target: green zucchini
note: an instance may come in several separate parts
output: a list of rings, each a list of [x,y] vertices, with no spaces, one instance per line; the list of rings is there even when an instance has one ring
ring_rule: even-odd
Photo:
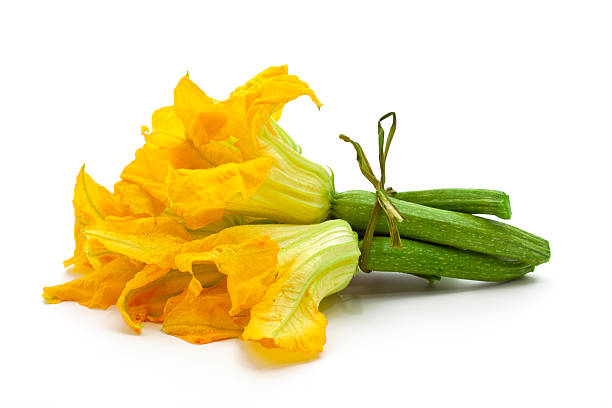
[[[392,192],[391,196],[396,199],[430,207],[446,210],[472,214],[487,214],[494,215],[502,219],[510,219],[512,214],[508,195],[501,191],[481,189],[469,189],[447,188],[445,189],[439,189],[415,191],[397,192]]]
[[[534,265],[540,264],[548,261],[550,257],[549,241],[504,223],[472,215],[433,208],[391,198],[391,202],[395,205],[405,219],[397,224],[401,237],[459,248],[519,261]],[[332,199],[331,216],[346,220],[357,231],[364,231],[368,223],[376,199],[374,193],[363,191],[347,191],[340,193],[336,193]],[[381,216],[377,221],[375,231],[376,235],[388,235],[389,231],[386,218]]]
[[[444,277],[483,281],[503,281],[517,278],[534,270],[534,266],[521,261],[509,260],[461,249],[405,239],[401,239],[402,249],[390,248],[388,237],[377,236],[373,238],[367,263],[367,267],[374,271],[393,271],[414,274],[420,277],[437,279],[439,277]]]

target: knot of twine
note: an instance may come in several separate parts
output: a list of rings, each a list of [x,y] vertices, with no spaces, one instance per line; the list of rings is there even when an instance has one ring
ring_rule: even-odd
[[[385,213],[390,235],[390,246],[394,248],[401,248],[401,240],[399,232],[397,228],[397,223],[403,221],[404,217],[400,214],[398,210],[390,200],[390,196],[394,193],[393,188],[385,189],[385,166],[391,142],[394,136],[397,122],[395,112],[389,112],[380,118],[378,122],[378,139],[379,153],[380,179],[377,179],[360,145],[341,133],[339,138],[344,141],[352,144],[356,151],[357,155],[357,162],[362,173],[365,177],[375,188],[376,201],[371,213],[370,219],[367,225],[362,242],[361,254],[359,260],[359,265],[362,271],[367,272],[372,271],[366,267],[376,224],[381,210]],[[389,117],[392,117],[392,123],[386,141],[382,122]]]

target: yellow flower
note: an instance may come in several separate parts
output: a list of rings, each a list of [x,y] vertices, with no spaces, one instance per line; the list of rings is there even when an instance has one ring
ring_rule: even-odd
[[[105,287],[112,287],[112,293],[105,298],[117,297],[117,305],[128,325],[137,331],[141,330],[143,321],[163,322],[164,332],[195,343],[204,343],[234,337],[258,341],[267,346],[279,347],[294,351],[320,352],[325,342],[326,319],[317,307],[324,297],[343,289],[356,273],[359,254],[357,236],[344,220],[335,220],[313,225],[260,224],[235,226],[201,239],[186,241],[170,222],[162,226],[147,218],[123,220],[107,217],[107,221],[94,229],[81,231],[89,241],[115,254],[121,262],[130,262],[130,269],[113,281],[111,271],[105,277]],[[46,301],[75,300],[94,308],[92,300],[101,290],[98,278],[85,292],[77,280],[58,287],[45,288]],[[116,289],[123,286],[121,293]]]
[[[115,303],[128,325],[139,332],[144,321],[161,322],[165,332],[195,343],[204,343],[234,337],[258,341],[265,345],[304,351],[320,351],[325,343],[326,318],[317,310],[320,299],[345,287],[355,273],[359,254],[356,236],[346,222],[338,220],[316,224],[327,219],[333,188],[332,177],[325,169],[301,156],[299,147],[276,123],[286,102],[307,94],[317,106],[321,105],[312,90],[296,76],[288,75],[286,66],[268,68],[234,91],[223,102],[210,98],[187,77],[181,78],[174,92],[174,105],[157,110],[152,117],[152,133],[145,127],[141,130],[146,142],[124,170],[112,193],[94,181],[82,168],[77,177],[74,196],[75,228],[75,253],[65,264],[86,273],[82,277],[61,285],[44,288],[43,297],[49,303],[76,301],[91,308],[106,308]],[[267,225],[266,221],[300,225]]]
[[[302,95],[307,95],[320,107],[320,103],[310,88],[296,76],[288,75],[286,65],[267,69],[237,89],[224,101],[214,100],[202,91],[187,77],[181,78],[174,92],[174,105],[156,111],[153,116],[153,132],[143,131],[146,143],[136,154],[135,160],[126,167],[121,176],[123,180],[139,186],[160,205],[166,207],[184,219],[188,228],[194,230],[233,216],[249,217],[277,222],[303,224],[319,222],[327,218],[333,186],[331,176],[325,169],[301,156],[298,148],[291,139],[275,122],[286,103]]]

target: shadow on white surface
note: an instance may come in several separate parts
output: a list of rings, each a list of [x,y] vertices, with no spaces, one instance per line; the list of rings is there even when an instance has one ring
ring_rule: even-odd
[[[316,360],[320,357],[320,353],[292,352],[277,348],[269,348],[263,347],[259,342],[245,342],[243,341],[238,344],[246,357],[245,362],[251,368],[263,370],[288,368],[293,367],[298,364],[308,363],[312,361]]]
[[[429,284],[426,280],[414,276],[401,273],[381,272],[373,272],[369,274],[360,273],[354,277],[350,284],[342,291],[326,298],[321,302],[319,309],[327,315],[331,312],[335,315],[346,314],[360,314],[362,310],[362,298],[382,298],[386,299],[407,298],[413,298],[426,296],[445,295],[475,291],[489,291],[512,288],[518,288],[523,286],[537,284],[537,278],[527,275],[515,280],[502,282],[484,282],[445,278],[433,284]]]
[[[445,293],[489,289],[503,287],[515,287],[533,284],[538,280],[533,276],[527,275],[521,278],[509,281],[499,282],[491,282],[473,281],[449,278],[443,278],[439,281],[431,285],[425,280],[408,274],[393,272],[374,272],[367,274],[361,272],[355,276],[347,288],[340,292],[342,295],[376,295],[403,294],[410,293],[411,296],[418,295],[428,295],[433,293],[440,294]]]
[[[432,285],[423,279],[400,273],[374,272],[370,274],[359,273],[353,280],[348,287],[339,293],[325,298],[321,303],[319,308],[328,318],[336,320],[348,315],[358,315],[363,313],[363,305],[362,298],[370,298],[391,299],[454,294],[458,293],[476,291],[495,291],[505,289],[519,290],[523,286],[537,284],[537,279],[531,276],[526,276],[516,280],[503,282],[482,282],[453,279],[444,279]],[[275,348],[267,348],[256,342],[238,342],[246,358],[245,360],[248,367],[261,370],[280,369],[314,361],[320,358],[319,354],[290,352]]]

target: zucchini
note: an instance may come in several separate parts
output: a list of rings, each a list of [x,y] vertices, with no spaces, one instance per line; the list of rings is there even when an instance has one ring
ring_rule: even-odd
[[[402,248],[398,249],[390,247],[388,237],[375,236],[372,240],[369,257],[367,259],[367,268],[376,271],[392,271],[413,274],[426,278],[433,278],[444,277],[483,281],[502,281],[519,278],[525,274],[534,270],[534,266],[521,261],[509,260],[470,251],[428,243],[405,239],[401,240]]]
[[[448,188],[444,189],[437,189],[416,191],[398,192],[390,192],[391,197],[404,201],[435,208],[471,214],[487,214],[494,215],[502,219],[510,219],[512,214],[508,195],[502,191],[481,189],[469,189]]]
[[[390,200],[405,219],[397,224],[401,237],[427,242],[434,243],[524,262],[534,266],[548,261],[550,257],[550,247],[546,240],[504,223],[472,215],[428,207],[396,199],[390,197]],[[335,194],[332,200],[331,216],[346,220],[357,231],[365,231],[376,199],[375,193],[354,190]],[[386,217],[379,217],[376,224],[375,233],[379,235],[389,235]]]

